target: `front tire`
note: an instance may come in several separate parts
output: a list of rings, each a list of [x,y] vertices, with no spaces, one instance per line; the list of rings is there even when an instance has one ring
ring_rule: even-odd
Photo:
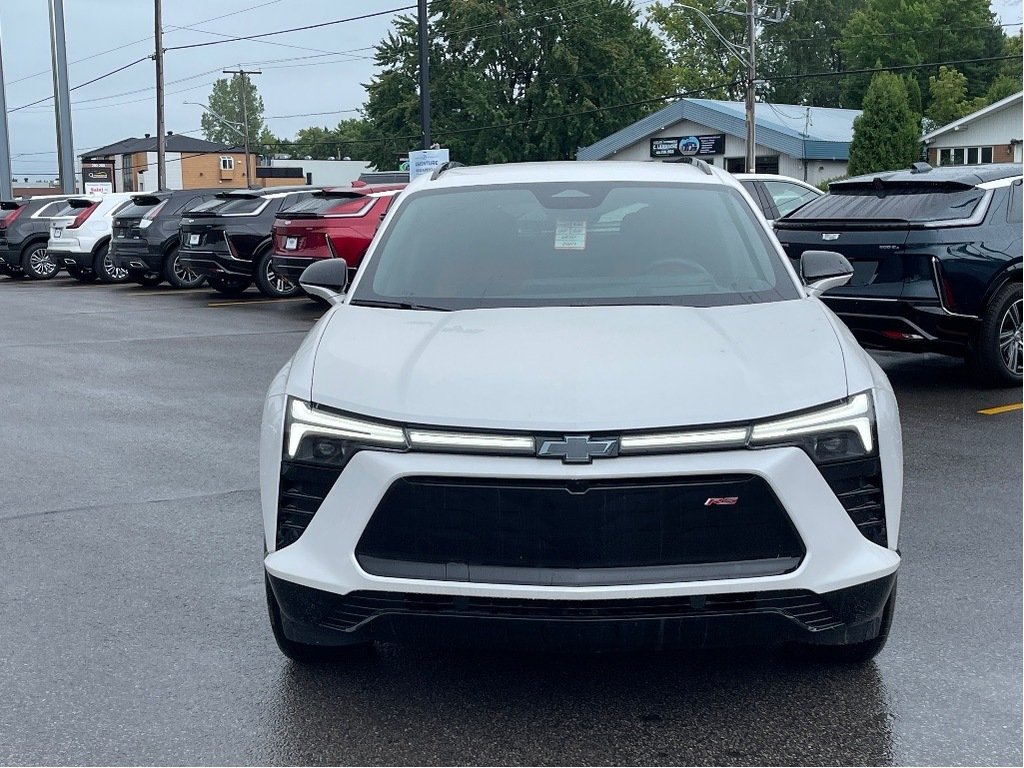
[[[232,298],[237,298],[241,297],[251,284],[251,280],[240,277],[208,277],[208,283],[213,289],[224,296]]]
[[[304,664],[315,664],[327,662],[336,662],[367,658],[373,651],[373,643],[361,643],[337,646],[317,646],[291,640],[285,635],[279,607],[271,586],[269,577],[265,575],[265,590],[269,617],[274,638],[280,650],[285,656],[293,661]]]
[[[1002,387],[1021,386],[1024,367],[1024,301],[1021,283],[1011,283],[1000,289],[990,301],[982,317],[981,326],[968,352],[968,364],[981,383]]]
[[[166,255],[163,265],[163,278],[167,280],[168,284],[177,289],[192,289],[201,286],[205,280],[205,276],[182,264],[178,248],[174,248]]]
[[[112,258],[109,254],[109,244],[105,244],[98,249],[94,258],[93,267],[93,272],[98,278],[100,282],[109,284],[126,282],[129,277],[127,269],[115,265]]]
[[[298,283],[294,283],[286,277],[279,275],[273,270],[271,249],[267,249],[256,261],[256,281],[258,289],[266,296],[272,298],[288,298],[298,295],[302,290]]]
[[[50,280],[60,272],[60,265],[48,254],[45,242],[28,245],[22,252],[21,264],[22,268],[22,274],[33,280]]]

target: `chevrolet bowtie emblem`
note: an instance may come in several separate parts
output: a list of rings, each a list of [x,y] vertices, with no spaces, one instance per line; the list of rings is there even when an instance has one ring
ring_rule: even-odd
[[[592,438],[588,435],[571,435],[560,439],[536,438],[536,456],[543,458],[559,458],[565,463],[590,463],[593,458],[605,458],[618,456],[619,438]]]

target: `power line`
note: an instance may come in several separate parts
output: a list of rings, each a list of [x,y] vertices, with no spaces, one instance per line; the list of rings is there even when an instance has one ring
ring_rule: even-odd
[[[125,70],[142,62],[148,60],[149,56],[141,58],[87,81],[71,87],[67,90],[73,91],[84,87],[104,79]],[[9,110],[9,112],[16,112],[21,110],[41,103],[53,99],[52,95],[46,97],[30,103]]]
[[[252,35],[242,36],[207,42],[168,47],[166,51],[188,49],[248,40],[257,40],[261,38],[320,28],[398,13],[417,7],[415,6],[405,6],[397,8],[324,22],[292,28]]]

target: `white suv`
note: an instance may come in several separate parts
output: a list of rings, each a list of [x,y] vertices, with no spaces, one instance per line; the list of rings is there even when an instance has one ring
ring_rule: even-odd
[[[335,303],[272,382],[263,415],[260,463],[267,597],[272,627],[281,650],[295,660],[334,658],[376,639],[442,637],[475,643],[544,641],[580,647],[805,643],[829,658],[860,661],[876,655],[886,640],[894,611],[902,485],[902,451],[896,399],[884,374],[816,295],[849,279],[852,270],[843,256],[825,251],[804,255],[802,283],[739,182],[707,165],[574,162],[443,169],[411,183],[388,212],[347,295],[345,262],[334,258],[309,267],[300,279],[306,291]]]
[[[116,266],[108,253],[112,230],[113,214],[126,203],[130,201],[134,193],[113,193],[100,196],[82,196],[68,199],[64,207],[51,222],[47,251],[51,259],[59,266],[64,266],[70,275],[81,281],[86,282],[98,279],[103,282],[125,282],[128,278],[127,270]]]

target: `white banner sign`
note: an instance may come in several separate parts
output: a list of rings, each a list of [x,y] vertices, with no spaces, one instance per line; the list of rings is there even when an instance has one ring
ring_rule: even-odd
[[[445,148],[443,149],[417,150],[409,152],[409,161],[410,181],[422,174],[432,172],[436,167],[445,163],[449,162],[449,149]]]

